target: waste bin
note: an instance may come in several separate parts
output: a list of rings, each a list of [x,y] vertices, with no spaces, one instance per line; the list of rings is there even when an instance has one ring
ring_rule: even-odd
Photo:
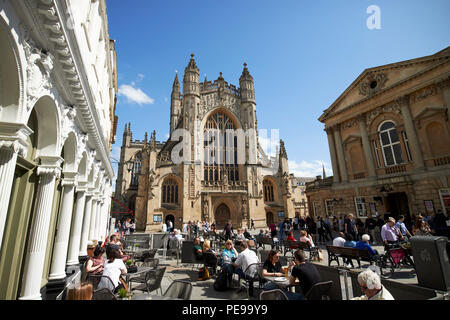
[[[449,242],[447,237],[425,236],[415,236],[410,239],[411,243],[411,248],[414,260],[419,285],[425,287],[437,290],[446,291],[450,290],[450,266],[447,248]]]

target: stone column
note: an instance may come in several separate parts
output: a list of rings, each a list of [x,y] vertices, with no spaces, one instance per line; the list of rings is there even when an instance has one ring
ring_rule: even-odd
[[[325,130],[327,134],[328,141],[330,153],[331,163],[332,161],[333,177],[333,182],[336,183],[340,182],[339,168],[338,168],[336,151],[333,133],[333,129],[331,128],[326,128]]]
[[[12,187],[17,158],[17,153],[14,149],[1,147],[0,150],[0,251],[2,243],[3,234],[6,222]]]
[[[86,193],[84,188],[77,188],[76,201],[76,205],[72,229],[70,237],[68,256],[67,263],[68,266],[72,265],[76,265],[80,262],[78,258],[81,239],[82,228],[83,222],[83,216],[85,208],[86,197]]]
[[[36,206],[26,257],[23,276],[22,288],[22,292],[19,300],[41,300],[41,295],[40,291],[44,265],[46,249],[48,238],[51,215],[55,191],[55,183],[56,179],[60,174],[60,164],[62,159],[58,157],[41,157],[42,165],[37,168],[37,173],[40,178],[37,196]]]
[[[91,215],[89,231],[89,240],[94,241],[92,240],[96,240],[95,230],[96,218],[98,205],[98,201],[97,196],[94,196],[92,200],[92,204]]]
[[[93,203],[92,198],[93,200],[92,194],[88,193],[86,193],[86,197],[84,211],[83,224],[80,243],[79,252],[79,256],[82,257],[86,257],[87,255],[87,248],[89,237],[90,224],[91,220],[91,215]]]
[[[50,271],[49,280],[58,280],[66,277],[65,269],[71,224],[72,219],[75,184],[75,173],[70,174],[64,173],[64,179],[62,180],[63,192],[61,211],[59,214],[55,241],[53,251],[52,263]]]
[[[413,159],[414,165],[417,168],[424,168],[424,163],[423,154],[421,149],[417,135],[412,118],[409,107],[409,96],[403,96],[395,100],[399,106],[401,110],[402,117],[404,121],[405,129]]]
[[[376,174],[375,165],[371,150],[370,142],[367,130],[366,122],[366,118],[365,114],[357,117],[359,124],[362,141],[363,148],[368,169],[368,172],[369,178],[375,178]]]
[[[98,203],[96,219],[96,225],[95,232],[96,238],[99,242],[101,239],[101,234],[103,218],[102,214],[103,212],[102,207],[103,209],[103,199],[100,199]]]
[[[437,82],[437,86],[442,90],[446,104],[447,110],[447,117],[450,117],[450,77],[446,77],[446,78],[442,80]]]
[[[348,175],[346,166],[344,153],[341,136],[340,131],[340,127],[339,125],[334,128],[334,134],[337,153],[339,166],[341,177],[341,181],[344,182],[348,182]]]
[[[0,251],[1,251],[3,235],[7,217],[16,164],[18,154],[26,157],[28,145],[26,141],[28,135],[29,135],[33,132],[26,126],[19,124],[0,122]]]

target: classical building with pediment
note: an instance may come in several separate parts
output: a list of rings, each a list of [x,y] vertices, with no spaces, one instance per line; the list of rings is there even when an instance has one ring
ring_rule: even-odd
[[[260,146],[258,134],[254,85],[254,81],[245,63],[239,82],[240,88],[226,82],[222,74],[214,81],[199,81],[200,72],[192,55],[184,74],[182,94],[177,74],[173,83],[171,99],[170,134],[168,141],[162,143],[157,141],[155,132],[141,141],[133,140],[130,125],[125,128],[115,193],[117,201],[125,207],[122,211],[135,213],[136,230],[147,231],[160,230],[162,223],[171,220],[176,228],[181,228],[183,223],[190,221],[215,221],[219,229],[230,219],[234,226],[249,226],[252,218],[256,227],[265,227],[272,222],[277,223],[279,218],[292,218],[296,215],[307,215],[307,207],[303,184],[298,184],[296,178],[289,173],[287,152],[282,140],[276,157],[268,157]],[[180,154],[177,149],[181,144],[178,137],[182,137],[185,144],[182,151],[183,161],[179,164],[173,159]],[[121,212],[118,204],[116,212]]]
[[[371,214],[391,216],[405,215],[407,220],[413,215],[434,213],[440,210],[450,214],[450,47],[433,55],[386,65],[365,70],[329,108],[325,110],[319,119],[325,125],[334,175],[325,179],[318,179],[307,184],[306,191],[311,211],[316,215],[340,215],[352,213],[357,217],[364,218]]]

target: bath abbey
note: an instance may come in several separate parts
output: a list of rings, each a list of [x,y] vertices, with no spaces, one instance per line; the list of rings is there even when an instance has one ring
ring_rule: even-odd
[[[222,228],[229,219],[236,226],[249,226],[252,219],[256,228],[264,227],[272,222],[276,223],[281,219],[307,215],[307,208],[304,181],[289,173],[288,158],[284,143],[281,139],[275,156],[268,156],[261,146],[256,111],[254,80],[245,64],[237,87],[225,81],[221,72],[216,81],[199,81],[200,71],[192,54],[184,73],[182,89],[177,74],[173,83],[171,98],[170,123],[170,138],[165,142],[156,141],[156,131],[151,134],[149,139],[146,133],[144,140],[133,140],[130,123],[125,127],[116,184],[114,212],[130,213],[134,216],[137,230],[148,232],[160,229],[162,223],[171,220],[177,229],[189,221],[203,221],[216,222],[217,228]]]

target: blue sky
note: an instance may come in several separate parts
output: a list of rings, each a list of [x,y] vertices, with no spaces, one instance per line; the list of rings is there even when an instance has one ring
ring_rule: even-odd
[[[125,123],[132,122],[133,139],[143,139],[145,131],[156,130],[157,140],[166,140],[169,131],[170,97],[173,80],[178,69],[180,80],[193,52],[203,81],[206,73],[208,80],[216,80],[221,72],[227,82],[238,85],[244,62],[248,63],[249,70],[255,80],[258,125],[260,129],[279,129],[286,146],[292,172],[300,176],[314,176],[322,172],[321,162],[331,175],[329,151],[323,124],[317,120],[324,110],[330,106],[364,69],[433,54],[450,45],[449,0],[418,1],[414,0],[322,0],[309,1],[295,0],[268,1],[262,0],[231,0],[225,1],[209,0],[179,1],[145,0],[107,0],[110,37],[115,40],[118,57],[118,74],[120,91],[116,112],[119,117],[117,140],[111,155],[118,160]],[[369,30],[366,23],[370,15],[366,11],[370,5],[377,5],[381,11],[381,30]]]

